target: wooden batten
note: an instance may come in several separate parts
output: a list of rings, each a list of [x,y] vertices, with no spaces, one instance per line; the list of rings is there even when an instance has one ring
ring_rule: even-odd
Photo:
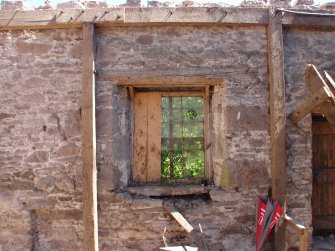
[[[98,233],[97,198],[97,180],[96,157],[96,138],[95,115],[95,71],[94,67],[95,61],[95,40],[94,23],[88,23],[83,25],[83,38],[82,61],[82,149],[83,171],[82,177],[83,195],[83,224],[84,228],[83,245],[83,250],[88,251],[98,251]]]
[[[306,66],[306,69],[304,75],[304,81],[311,93],[315,93],[320,90],[320,89],[325,87],[328,91],[331,99],[334,100],[334,93],[332,92],[332,88],[329,83],[326,82],[321,75],[314,65],[310,64]],[[319,112],[323,114],[327,119],[330,125],[331,126],[335,128],[335,111],[333,102],[329,102],[329,99],[318,105]]]
[[[302,103],[291,113],[289,117],[292,123],[296,123],[307,115],[307,114],[312,113],[318,108],[320,114],[326,114],[330,117],[330,121],[332,121],[332,114],[335,114],[331,108],[331,104],[333,104],[333,108],[335,108],[334,104],[335,102],[335,84],[333,80],[329,74],[325,72],[327,82],[324,80],[314,65],[307,65],[304,76],[305,83],[308,87],[312,93],[312,96]]]
[[[334,94],[331,93],[327,88],[328,87],[323,87],[302,103],[290,114],[289,118],[294,125],[296,123],[310,113],[317,107],[325,102],[325,101],[334,99]]]
[[[269,15],[269,24],[267,29],[268,47],[269,80],[270,98],[270,129],[271,151],[271,183],[273,199],[277,200],[283,206],[286,199],[286,142],[285,127],[286,123],[285,104],[285,92],[284,69],[283,43],[282,26],[281,19],[283,14],[272,9],[271,8]],[[285,249],[285,229],[282,225],[274,235],[274,250],[281,251]]]

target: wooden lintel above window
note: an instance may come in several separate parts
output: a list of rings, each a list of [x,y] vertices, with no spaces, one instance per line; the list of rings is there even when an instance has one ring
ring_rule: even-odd
[[[118,85],[126,86],[141,87],[194,87],[209,86],[222,85],[224,81],[222,77],[204,76],[175,76],[153,77],[147,77],[135,76],[133,77],[125,77],[127,78],[119,77],[111,77],[110,81],[112,81]]]

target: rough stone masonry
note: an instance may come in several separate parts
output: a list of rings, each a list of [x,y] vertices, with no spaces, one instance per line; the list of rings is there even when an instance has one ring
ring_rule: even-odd
[[[200,223],[209,243],[213,245],[223,244],[228,251],[254,250],[255,240],[255,208],[257,195],[265,195],[271,183],[270,162],[270,129],[267,31],[265,25],[248,25],[202,24],[186,23],[149,25],[144,22],[139,25],[96,26],[96,60],[97,78],[95,94],[96,102],[96,137],[97,143],[96,158],[98,170],[98,222],[100,250],[144,250],[155,250],[164,245],[163,234],[168,245],[195,244],[187,234],[168,213],[162,205],[167,201],[174,202],[177,208],[195,228]],[[81,250],[83,240],[82,207],[81,75],[83,38],[80,25],[34,29],[27,27],[6,29],[1,17],[7,15],[7,5],[3,2],[0,18],[0,138],[0,250]],[[213,171],[213,185],[209,194],[198,196],[170,196],[164,197],[140,196],[126,191],[132,184],[132,106],[128,88],[113,81],[113,76],[137,77],[158,75],[169,76],[177,75],[186,76],[207,75],[222,78],[222,83],[211,90],[210,111],[211,155]],[[310,63],[335,75],[334,26],[323,28],[283,26],[283,32],[287,115],[291,112],[299,102],[307,98],[308,92],[303,82],[303,74],[306,64]],[[309,116],[296,126],[287,122],[286,148],[287,158],[287,213],[312,230],[311,201],[312,177],[311,120]],[[286,247],[298,247],[296,235],[290,233]],[[252,17],[254,9],[245,9]],[[310,8],[302,3],[303,9]],[[15,8],[22,8],[17,3]]]

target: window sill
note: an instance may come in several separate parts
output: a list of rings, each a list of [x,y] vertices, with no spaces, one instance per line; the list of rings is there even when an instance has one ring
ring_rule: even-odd
[[[138,195],[149,196],[157,197],[162,196],[175,196],[190,195],[194,195],[209,194],[210,190],[214,188],[210,186],[190,185],[170,186],[148,185],[146,186],[140,186],[128,187],[124,188],[124,190],[132,194]]]

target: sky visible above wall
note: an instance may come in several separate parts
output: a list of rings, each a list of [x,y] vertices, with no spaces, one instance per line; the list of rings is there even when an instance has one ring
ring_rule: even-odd
[[[242,0],[193,0],[193,2],[202,3],[224,3],[226,4],[238,6]],[[36,7],[42,5],[44,5],[45,0],[27,0],[27,2],[31,5]],[[110,5],[115,6],[126,3],[128,1],[126,0],[106,0]],[[326,2],[331,2],[331,0],[313,0],[316,5],[321,4],[328,3]],[[70,1],[68,0],[51,0],[51,4],[57,5],[58,3]],[[176,4],[181,3],[185,0],[166,0],[166,2],[173,2]],[[142,0],[144,7],[147,0]],[[161,0],[161,2],[165,2],[163,1]]]

